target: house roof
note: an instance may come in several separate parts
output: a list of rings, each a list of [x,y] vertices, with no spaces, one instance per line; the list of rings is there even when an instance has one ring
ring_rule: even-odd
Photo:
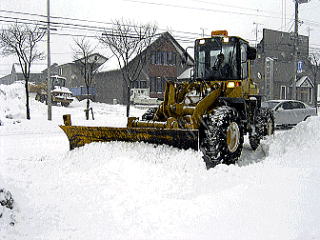
[[[193,67],[190,67],[186,69],[182,74],[177,77],[178,80],[189,79],[191,78],[192,71]]]
[[[187,56],[187,65],[193,65],[194,61],[194,60],[190,55],[177,41],[169,32],[165,32],[164,34],[163,32],[163,36],[169,38],[172,42],[174,46],[181,56],[183,56],[185,53]]]
[[[33,74],[38,73],[40,74],[45,68],[46,70],[47,65],[45,64],[32,64],[31,66],[30,73]],[[12,71],[13,69],[16,73],[21,74],[22,74],[22,70],[19,63],[14,63],[12,67]]]
[[[300,78],[296,83],[296,87],[306,87],[313,88],[314,85],[313,84],[311,80],[308,76],[304,76]]]
[[[94,53],[90,55],[87,57],[88,59],[89,64],[90,62],[100,64],[102,65],[103,64],[109,59],[107,58],[102,55],[98,53]],[[79,59],[78,59],[74,61],[73,62],[75,63],[80,62],[86,58],[84,57]]]
[[[169,32],[165,32],[161,34],[160,35],[158,38],[154,39],[152,43],[145,49],[142,51],[144,52],[153,47],[155,42],[160,41],[161,38],[164,38],[169,40],[173,45],[179,54],[179,55],[183,56],[186,53],[188,57],[187,58],[187,64],[189,65],[193,65],[194,61],[193,59],[186,51],[175,39]],[[101,71],[107,71],[118,70],[120,69],[118,61],[116,57],[117,56],[111,56],[107,62],[107,63],[103,65]],[[130,60],[133,61],[134,59]]]

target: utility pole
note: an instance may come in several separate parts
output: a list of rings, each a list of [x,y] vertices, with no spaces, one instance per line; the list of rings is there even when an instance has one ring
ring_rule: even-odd
[[[299,4],[306,3],[310,2],[308,1],[310,0],[294,0],[295,4],[295,15],[294,34],[294,70],[294,74],[292,92],[292,99],[296,99],[296,90],[297,72],[297,67],[298,57],[297,55],[298,51],[299,39],[298,29],[299,21],[298,17],[299,9]]]
[[[298,0],[295,0],[295,16],[294,33],[294,57],[293,61],[294,67],[294,75],[293,79],[292,94],[292,99],[296,99],[296,89],[297,71],[297,59],[298,41],[298,20],[298,7],[299,5]]]
[[[205,35],[205,29],[207,28],[200,28],[200,29],[202,32],[202,36],[204,39]]]
[[[52,111],[51,92],[51,85],[52,87],[51,79],[51,75],[50,68],[51,64],[50,47],[50,0],[47,0],[47,90],[47,96],[48,114],[48,120],[52,120]]]

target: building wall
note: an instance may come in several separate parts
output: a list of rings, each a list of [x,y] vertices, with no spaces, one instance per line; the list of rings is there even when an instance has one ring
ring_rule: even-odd
[[[285,86],[287,99],[292,99],[292,87],[295,75],[294,72],[294,68],[295,68],[293,55],[294,51],[294,41],[292,33],[277,31],[264,28],[262,41],[257,45],[257,59],[253,62],[252,69],[252,77],[259,87],[260,93],[263,97],[264,100],[271,99],[278,99],[283,98],[282,94]],[[305,59],[308,59],[309,53],[309,37],[300,35],[299,38],[298,57],[298,61],[303,61],[303,71],[297,75],[297,79],[303,76],[309,76],[310,79],[313,79],[309,65],[311,64]],[[272,62],[272,66],[270,71],[270,62]],[[299,100],[298,94],[297,97]]]
[[[80,73],[77,69],[77,66],[73,63],[68,63],[62,65],[54,64],[50,69],[50,74],[53,75],[58,75],[66,78],[66,87],[71,88],[85,86],[85,82]],[[42,73],[42,81],[44,81],[47,77],[47,69],[45,69]]]
[[[1,78],[0,79],[0,84],[4,84],[9,85],[15,82],[16,81],[23,81],[25,79],[23,74],[15,72],[14,66],[10,74],[5,76]],[[41,79],[41,73],[30,73],[29,83],[30,82],[35,82],[35,83],[39,82],[39,79]]]
[[[99,102],[107,103],[111,104],[114,102],[114,98],[119,104],[124,104],[124,89],[121,72],[119,70],[115,70],[115,71],[102,72],[97,74],[96,79],[96,89],[97,93],[96,97],[96,101]]]

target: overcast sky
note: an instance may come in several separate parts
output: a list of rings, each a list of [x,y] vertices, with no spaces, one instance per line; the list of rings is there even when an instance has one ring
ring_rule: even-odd
[[[51,0],[51,16],[69,18],[89,21],[89,22],[61,19],[52,19],[52,21],[93,26],[97,25],[104,26],[90,21],[110,22],[114,19],[126,18],[140,22],[155,22],[161,30],[171,30],[174,36],[179,39],[190,40],[181,42],[182,47],[192,46],[192,37],[200,37],[202,33],[210,34],[211,30],[227,29],[230,35],[236,35],[241,36],[254,44],[256,37],[256,29],[258,29],[258,40],[262,39],[262,29],[267,28],[276,30],[293,31],[294,5],[294,0],[225,0],[221,1],[215,0],[116,0]],[[299,29],[299,34],[310,35],[311,50],[320,49],[320,0],[311,0],[311,2],[299,6],[299,17],[303,22]],[[8,11],[47,15],[47,0],[0,0],[0,15],[2,20],[6,17],[45,20],[45,18],[23,14],[11,13],[6,12]],[[102,33],[95,31],[85,31],[73,28],[59,28],[52,34],[52,62],[63,63],[72,61],[72,37],[60,34],[74,34],[95,36]],[[13,62],[18,60],[12,58],[2,58],[0,65],[0,75],[9,74]],[[109,53],[100,48],[102,54],[108,55]],[[188,34],[183,32],[195,33],[195,35]],[[3,28],[7,25],[2,21]],[[45,51],[45,44],[42,45]]]

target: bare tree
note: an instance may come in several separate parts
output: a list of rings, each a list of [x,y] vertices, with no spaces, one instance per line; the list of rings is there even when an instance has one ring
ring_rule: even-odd
[[[16,23],[11,25],[7,28],[2,30],[0,34],[0,47],[2,51],[2,55],[6,56],[11,55],[17,55],[21,69],[25,80],[26,102],[26,118],[30,119],[29,93],[28,88],[28,84],[30,76],[30,69],[33,62],[44,58],[44,53],[37,50],[37,45],[42,39],[45,34],[45,30],[40,29],[38,25],[30,26],[26,24],[18,24]]]
[[[76,46],[74,50],[73,49],[74,55],[75,63],[79,72],[85,83],[86,88],[87,100],[86,110],[85,111],[86,115],[86,119],[89,120],[90,102],[89,96],[90,94],[90,89],[93,83],[95,75],[99,72],[99,67],[108,59],[101,55],[94,52],[96,48],[84,37],[80,39],[74,39],[74,40]]]
[[[123,80],[127,88],[126,91],[126,101],[125,103],[127,106],[126,114],[129,118],[130,108],[130,91],[132,87],[134,82],[138,80],[147,58],[147,51],[143,51],[149,46],[150,46],[157,30],[157,26],[153,24],[137,24],[131,21],[122,19],[113,21],[113,28],[110,30],[105,30],[104,34],[99,39],[106,47],[110,49],[118,61]]]

